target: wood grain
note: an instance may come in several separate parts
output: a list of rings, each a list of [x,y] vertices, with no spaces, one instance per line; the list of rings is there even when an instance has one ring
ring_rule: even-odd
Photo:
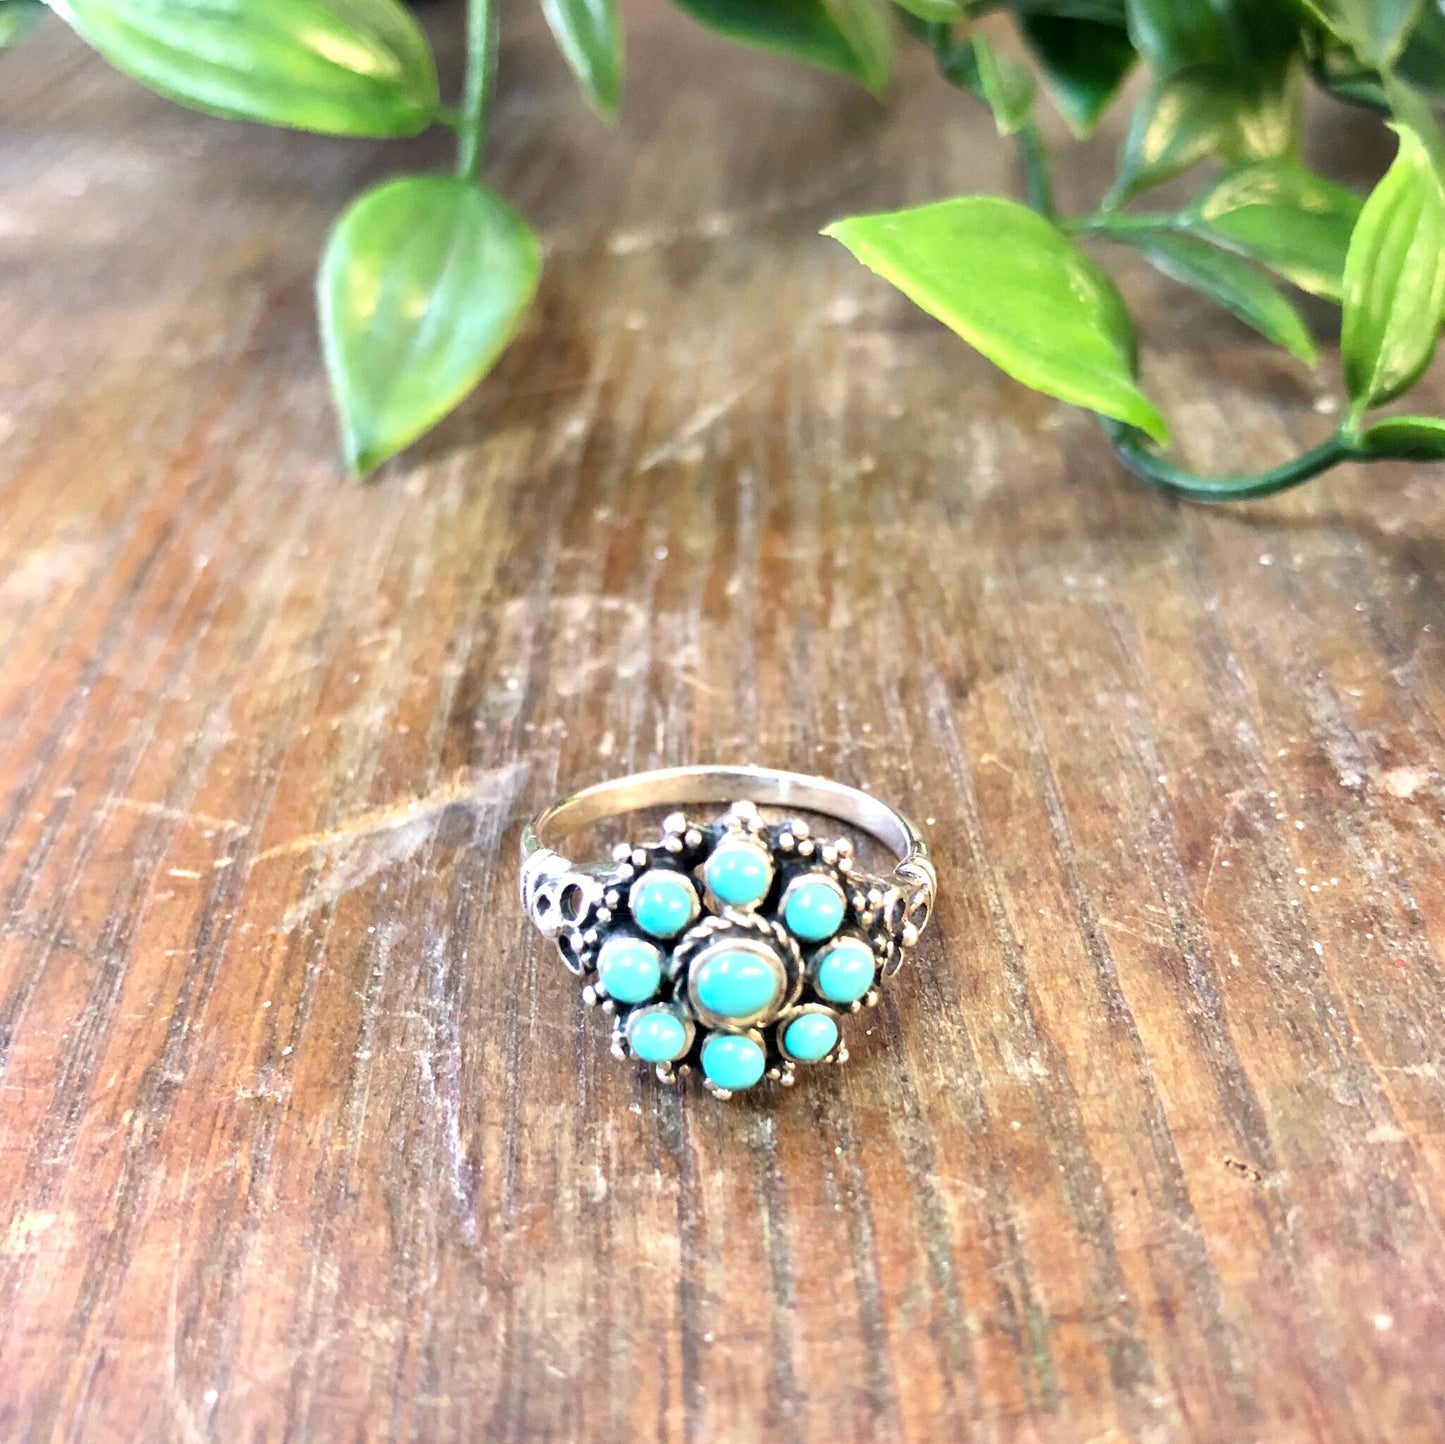
[[[382,148],[279,134],[187,116],[125,83],[51,24],[0,63],[0,1198],[0,1437],[16,1440],[526,1440],[1433,1441],[1445,1436],[1445,487],[1438,469],[1345,469],[1290,497],[1214,513],[1170,504],[1119,474],[1088,419],[1016,388],[814,233],[837,215],[1014,182],[987,120],[910,59],[891,109],[836,80],[729,48],[657,4],[634,7],[626,120],[614,134],[587,118],[540,22],[514,6],[489,174],[538,224],[548,255],[539,310],[486,388],[415,454],[364,489],[341,479],[308,300],[313,263],[332,217],[363,183],[399,168],[445,164],[441,141]],[[870,787],[929,822],[944,879],[936,927],[835,1076],[732,1105],[662,1090],[607,1056],[606,1030],[513,903],[521,820],[559,790],[635,767],[709,758],[811,768]],[[1231,470],[1274,461],[1323,434],[1337,371],[1312,378],[1185,292],[1121,267],[1148,341],[1147,378],[1199,464]],[[1351,116],[1321,114],[1314,146],[1364,183],[1382,159]],[[1104,185],[1118,128],[1072,153],[1063,187],[1080,204]]]

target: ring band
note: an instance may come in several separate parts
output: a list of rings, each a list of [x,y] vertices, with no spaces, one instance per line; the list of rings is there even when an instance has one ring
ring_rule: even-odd
[[[767,1079],[791,1086],[799,1066],[846,1060],[843,1027],[846,1016],[878,1001],[878,984],[895,973],[931,917],[937,881],[925,838],[906,817],[861,790],[823,778],[746,766],[692,766],[647,772],[591,786],[546,808],[522,833],[521,904],[544,937],[556,943],[566,966],[583,980],[584,998],[614,1015],[612,1053],[651,1064],[666,1083],[695,1068],[710,1091],[725,1098]],[[646,810],[724,803],[728,809],[710,821],[672,811],[651,841],[618,844],[609,861],[575,863],[561,851],[570,836],[604,820]],[[802,811],[848,824],[890,848],[897,862],[886,878],[859,870],[852,839],[821,840],[802,817],[767,823],[758,810],[764,808]]]

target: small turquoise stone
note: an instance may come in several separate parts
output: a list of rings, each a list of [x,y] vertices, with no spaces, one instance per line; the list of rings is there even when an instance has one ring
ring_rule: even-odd
[[[673,938],[689,926],[698,911],[697,893],[690,881],[680,873],[662,869],[652,869],[643,874],[631,885],[628,900],[633,917],[641,929],[653,937]]]
[[[732,839],[721,842],[704,864],[704,877],[710,889],[719,900],[728,906],[743,908],[754,906],[766,896],[773,878],[773,864],[767,851],[757,843],[741,839]]]
[[[628,1022],[627,1039],[635,1056],[651,1063],[662,1063],[676,1060],[687,1048],[687,1031],[682,1021],[674,1014],[663,1007],[634,1013]]]
[[[661,981],[661,953],[656,946],[642,939],[624,935],[610,937],[603,945],[598,955],[598,973],[608,995],[620,1002],[632,1004],[644,1002],[656,993]]]
[[[780,983],[777,969],[755,953],[741,949],[733,949],[707,956],[696,969],[690,981],[690,987],[698,1004],[709,1012],[730,1019],[753,1018],[767,1010],[776,1000],[780,991]]]
[[[799,880],[789,888],[784,905],[784,923],[797,938],[812,942],[820,941],[832,936],[843,921],[845,903],[839,887],[829,878],[818,876]]]
[[[826,1057],[835,1047],[839,1038],[839,1029],[836,1021],[825,1013],[811,1012],[802,1014],[789,1023],[784,1033],[784,1045],[791,1057],[804,1062],[816,1062]]]
[[[765,1070],[765,1056],[762,1049],[753,1039],[744,1036],[719,1034],[711,1037],[703,1046],[701,1060],[704,1073],[717,1087],[736,1092],[752,1087],[762,1078]]]
[[[862,998],[872,986],[875,970],[874,954],[868,945],[856,937],[843,937],[830,947],[819,961],[815,975],[817,990],[832,1002],[850,1004]]]

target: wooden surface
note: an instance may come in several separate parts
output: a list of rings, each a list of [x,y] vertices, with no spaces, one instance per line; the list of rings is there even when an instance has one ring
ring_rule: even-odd
[[[814,233],[836,215],[1012,182],[988,123],[911,59],[892,110],[825,76],[728,48],[656,5],[633,6],[631,97],[615,135],[589,120],[535,17],[514,23],[490,173],[539,225],[549,259],[538,312],[487,387],[407,463],[364,490],[339,478],[308,293],[317,248],[345,198],[394,167],[442,163],[441,143],[374,148],[191,118],[108,73],[54,25],[0,63],[0,1041],[0,1435],[7,1440],[1436,1441],[1445,1436],[1445,679],[1445,471],[1343,470],[1291,498],[1213,513],[1170,505],[1119,474],[1088,419],[1019,390]],[[936,927],[836,1073],[745,1103],[669,1093],[607,1056],[607,1028],[516,910],[514,850],[523,816],[560,790],[638,766],[712,758],[813,768],[873,788],[929,822],[944,882]],[[1149,337],[1148,378],[1199,463],[1228,470],[1276,460],[1325,431],[1336,372],[1310,377],[1202,303],[1131,268],[1123,274]],[[1364,182],[1381,157],[1332,114],[1315,139]],[[1115,133],[1073,155],[1064,190],[1080,203],[1104,183]]]

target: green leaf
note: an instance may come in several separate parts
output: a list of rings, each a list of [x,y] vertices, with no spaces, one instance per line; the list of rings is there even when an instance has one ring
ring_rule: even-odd
[[[1034,94],[1034,83],[1028,72],[998,51],[981,33],[972,39],[981,92],[993,114],[997,131],[1001,137],[1015,134],[1029,120]]]
[[[1281,346],[1311,366],[1316,360],[1315,347],[1299,314],[1269,282],[1238,257],[1198,237],[1154,226],[1114,223],[1105,234],[1136,249],[1162,273],[1205,294],[1269,340]]]
[[[616,117],[620,96],[623,65],[623,41],[614,0],[540,0],[544,15],[566,60],[593,107],[606,119]]]
[[[1431,97],[1438,103],[1445,94],[1445,11],[1436,3],[1427,3],[1418,24],[1411,34],[1394,68],[1396,74],[1416,90]]]
[[[1360,446],[1368,455],[1408,460],[1445,460],[1445,419],[1431,416],[1397,416],[1383,419],[1370,426],[1360,438]]]
[[[1114,201],[1163,182],[1213,155],[1230,162],[1291,156],[1298,144],[1299,96],[1297,73],[1292,66],[1270,76],[1249,77],[1254,88],[1241,89],[1238,76],[1221,67],[1196,67],[1155,82],[1137,105],[1126,140],[1118,178],[1110,198]]]
[[[830,0],[837,23],[858,61],[858,74],[864,85],[876,95],[887,89],[893,66],[893,33],[887,0]]]
[[[1203,192],[1185,215],[1191,227],[1256,259],[1305,291],[1336,301],[1342,299],[1345,258],[1362,203],[1353,193],[1297,164],[1281,160],[1246,165],[1225,174]]]
[[[432,124],[438,105],[437,80],[427,40],[398,0],[51,0],[51,7],[112,64],[168,98],[209,113],[336,135],[388,137],[416,134]]]
[[[895,0],[901,9],[925,21],[936,23],[950,23],[963,19],[967,12],[967,7],[963,0]]]
[[[1345,267],[1341,347],[1347,385],[1356,413],[1400,394],[1422,373],[1434,352],[1445,307],[1445,199],[1438,174],[1423,144],[1409,128],[1397,126],[1401,141],[1394,161],[1365,204],[1353,235]]]
[[[1306,4],[1334,34],[1351,46],[1362,59],[1378,69],[1388,69],[1399,54],[1422,11],[1422,0],[1305,0]]]
[[[1127,32],[1120,26],[1056,15],[1024,15],[1020,23],[1024,37],[1043,70],[1050,96],[1075,134],[1089,134],[1117,92],[1137,56]]]
[[[1234,131],[1238,99],[1216,79],[1201,73],[1188,73],[1154,82],[1135,108],[1125,142],[1117,180],[1110,196],[1113,202],[1176,176],[1213,154],[1224,151]]]
[[[1129,0],[1126,9],[1129,32],[1138,51],[1145,55],[1154,70],[1164,78],[1191,66],[1216,63],[1231,52],[1231,38],[1228,22],[1229,6],[1211,4],[1209,0]]]
[[[1229,162],[1285,156],[1297,151],[1301,117],[1299,74],[1300,26],[1288,5],[1256,0],[1128,0],[1129,34],[1155,72],[1153,84],[1136,109],[1124,150],[1120,176],[1111,194],[1111,202],[1168,179],[1212,154]]]
[[[1099,24],[1123,27],[1126,23],[1127,0],[1009,0],[1008,8],[1015,14],[1021,16],[1053,15],[1071,19],[1086,20]]]
[[[1135,384],[1135,340],[1127,310],[1109,278],[1053,224],[1022,205],[995,197],[968,197],[889,214],[862,216],[837,222],[823,231],[843,243],[856,257],[1016,379],[1038,391],[1140,428],[1162,442],[1168,433],[1159,414]]]
[[[38,0],[0,0],[0,50],[4,50],[25,34],[44,12],[45,6]]]
[[[890,57],[886,37],[886,23],[874,0],[762,0],[672,0],[675,5],[706,26],[732,38],[849,74],[876,92],[886,84]]]
[[[454,408],[489,370],[512,337],[535,292],[541,265],[539,244],[525,222],[493,192],[463,178],[437,175],[392,179],[361,195],[341,217],[326,248],[317,283],[324,349],[350,462],[363,473],[409,444]]]

